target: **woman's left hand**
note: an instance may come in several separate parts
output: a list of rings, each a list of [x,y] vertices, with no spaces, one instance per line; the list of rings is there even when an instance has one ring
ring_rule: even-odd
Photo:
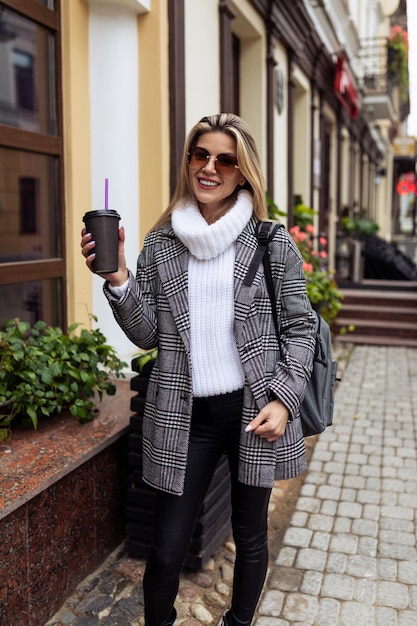
[[[280,400],[274,400],[267,404],[251,422],[246,428],[246,432],[252,431],[255,434],[269,442],[273,442],[284,434],[289,415],[289,411]]]

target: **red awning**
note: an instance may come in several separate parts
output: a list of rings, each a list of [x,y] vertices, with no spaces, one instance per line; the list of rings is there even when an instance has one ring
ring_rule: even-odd
[[[337,96],[352,118],[357,118],[359,113],[358,106],[357,94],[347,65],[347,61],[345,55],[339,55],[337,62],[334,83],[334,89]]]

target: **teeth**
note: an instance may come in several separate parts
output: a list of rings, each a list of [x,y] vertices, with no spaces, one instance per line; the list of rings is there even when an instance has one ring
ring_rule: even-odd
[[[200,178],[200,184],[204,185],[202,186],[214,187],[218,185],[218,183],[214,181],[202,180]]]

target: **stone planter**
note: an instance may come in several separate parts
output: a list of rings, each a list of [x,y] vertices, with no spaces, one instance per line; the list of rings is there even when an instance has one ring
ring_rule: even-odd
[[[0,471],[1,477],[0,502],[0,623],[9,626],[41,626],[54,614],[82,580],[99,566],[105,559],[124,539],[125,488],[127,475],[127,436],[131,413],[129,409],[129,381],[116,381],[117,391],[115,396],[106,396],[99,406],[100,412],[94,421],[82,425],[69,414],[41,420],[37,431],[30,429],[15,429],[11,441],[0,443]]]
[[[155,490],[145,484],[142,479],[142,442],[141,433],[143,412],[146,392],[151,365],[131,379],[131,389],[138,393],[131,400],[131,409],[135,412],[130,421],[130,432],[128,442],[129,451],[128,456],[129,474],[128,479],[126,515],[126,538],[125,545],[127,553],[134,558],[146,557],[149,551],[154,519],[154,511],[156,494]],[[185,561],[185,567],[193,569],[200,569],[208,560],[228,536],[231,527],[230,520],[231,511],[230,500],[230,479],[226,455],[220,462],[214,475],[201,509]],[[136,360],[132,360],[132,370],[136,371]]]

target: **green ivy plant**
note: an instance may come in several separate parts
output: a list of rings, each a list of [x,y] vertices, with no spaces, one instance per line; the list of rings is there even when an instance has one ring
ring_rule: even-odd
[[[40,320],[31,327],[29,323],[13,319],[5,323],[0,329],[0,440],[8,438],[14,425],[20,423],[37,428],[39,418],[49,417],[66,409],[82,423],[93,420],[98,411],[94,399],[95,394],[102,401],[103,393],[114,395],[116,391],[114,378],[124,377],[122,369],[128,365],[119,359],[114,348],[108,345],[104,336],[99,329],[77,331],[80,324],[76,323],[71,325],[66,334],[58,327],[50,326]]]

